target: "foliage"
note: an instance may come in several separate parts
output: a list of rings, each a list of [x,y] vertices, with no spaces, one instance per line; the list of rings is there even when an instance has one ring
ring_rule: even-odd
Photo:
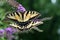
[[[60,30],[60,1],[58,0],[57,0],[55,4],[52,3],[51,0],[18,0],[16,1],[20,3],[28,10],[32,10],[33,11],[34,10],[40,12],[42,16],[41,17],[41,18],[46,17],[52,17],[50,16],[54,17],[52,19],[48,21],[44,21],[44,24],[37,27],[39,27],[39,28],[44,30],[45,31],[41,33],[34,30],[33,31],[35,32],[32,33],[30,32],[26,34],[27,33],[20,34],[19,32],[18,37],[19,35],[18,40],[59,40],[60,34],[58,31],[59,28]],[[3,22],[7,20],[4,20],[6,13],[9,12],[15,11],[16,9],[8,4],[6,1],[1,1],[3,2],[0,1],[1,2],[0,5],[0,29],[5,28],[7,27],[8,23]],[[2,39],[5,40],[3,37]],[[1,3],[2,3],[2,4],[1,5]],[[0,40],[1,40],[1,39],[0,39]]]

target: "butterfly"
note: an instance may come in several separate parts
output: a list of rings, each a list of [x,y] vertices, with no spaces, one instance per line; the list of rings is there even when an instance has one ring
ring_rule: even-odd
[[[42,15],[38,12],[34,11],[27,11],[23,12],[19,11],[20,12],[16,12],[8,13],[6,16],[6,18],[14,22],[9,25],[20,30],[21,31],[27,31],[33,29],[37,29],[37,30],[39,29],[35,26],[41,25],[39,24],[43,24],[43,22],[39,20],[40,21],[36,21],[37,18],[38,20],[39,16],[40,16]],[[20,4],[21,3],[16,2],[18,1],[12,0],[7,0],[8,3],[12,6],[18,8]]]
[[[15,12],[7,14],[6,17],[7,18],[10,20],[11,20],[15,23],[12,23],[9,25],[20,30],[21,31],[26,31],[30,30],[34,28],[37,28],[35,27],[41,24],[44,24],[42,23],[44,22],[35,20],[39,18],[40,15],[41,17],[41,14],[35,11],[26,11],[23,13],[19,12]]]

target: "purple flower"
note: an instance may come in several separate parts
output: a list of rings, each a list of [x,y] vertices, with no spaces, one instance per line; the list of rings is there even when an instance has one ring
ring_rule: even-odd
[[[18,31],[17,29],[10,27],[9,27],[5,29],[6,33],[8,34],[12,34]]]
[[[13,36],[15,35],[10,34],[6,34],[7,40],[11,40],[16,37]]]
[[[2,28],[0,31],[0,37],[4,37],[4,30]]]
[[[8,3],[14,7],[18,8],[17,9],[17,12],[23,12],[27,10],[20,4],[16,1],[14,0],[7,0]]]
[[[20,3],[17,9],[17,12],[21,11],[19,12],[25,12],[26,10]]]
[[[18,30],[14,28],[10,27],[9,27],[5,29],[7,39],[10,40],[15,39],[14,35],[13,34],[17,32],[18,32]]]

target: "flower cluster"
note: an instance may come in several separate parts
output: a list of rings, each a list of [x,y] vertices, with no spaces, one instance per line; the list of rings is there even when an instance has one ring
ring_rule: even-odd
[[[0,37],[7,37],[8,40],[13,40],[11,39],[16,38],[12,35],[17,32],[18,32],[18,29],[12,28],[13,27],[9,27],[5,29],[0,29]]]
[[[19,5],[17,9],[17,11],[23,12],[27,10],[20,4]]]

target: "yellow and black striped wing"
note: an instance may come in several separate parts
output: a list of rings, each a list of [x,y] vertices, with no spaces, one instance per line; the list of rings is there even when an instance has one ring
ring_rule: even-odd
[[[34,11],[26,11],[23,13],[19,12],[15,12],[7,15],[7,18],[19,21],[20,22],[24,22],[28,21],[28,20],[38,16],[40,15],[38,12]]]

